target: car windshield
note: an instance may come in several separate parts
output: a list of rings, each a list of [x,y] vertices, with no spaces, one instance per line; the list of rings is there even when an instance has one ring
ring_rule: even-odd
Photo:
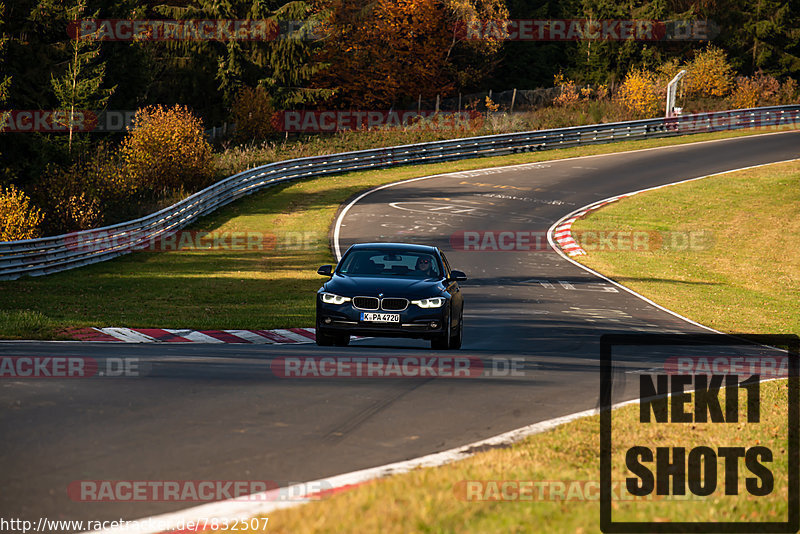
[[[439,264],[434,255],[421,252],[374,250],[354,250],[346,256],[340,265],[337,272],[342,275],[357,276],[396,276],[418,278],[441,278],[441,270]]]

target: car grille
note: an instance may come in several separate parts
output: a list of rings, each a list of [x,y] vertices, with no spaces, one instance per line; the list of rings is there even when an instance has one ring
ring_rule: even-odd
[[[381,302],[381,308],[386,311],[401,311],[406,309],[408,305],[408,300],[404,298],[384,298]]]
[[[379,299],[375,297],[353,297],[353,306],[356,308],[366,310],[379,310]]]

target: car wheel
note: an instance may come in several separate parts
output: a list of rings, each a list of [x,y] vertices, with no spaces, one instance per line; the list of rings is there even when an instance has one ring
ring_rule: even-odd
[[[437,350],[446,350],[450,348],[451,336],[451,331],[450,320],[448,316],[447,321],[447,331],[443,334],[439,336],[435,337],[431,340],[431,348]]]
[[[350,335],[346,334],[337,334],[335,337],[334,341],[334,345],[339,346],[348,346],[350,341]]]
[[[450,339],[449,348],[453,350],[457,350],[461,348],[463,335],[463,310],[460,315],[458,325],[456,330],[454,334]]]

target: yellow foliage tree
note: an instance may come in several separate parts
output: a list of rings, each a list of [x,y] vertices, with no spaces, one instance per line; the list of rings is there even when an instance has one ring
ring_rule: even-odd
[[[6,188],[0,188],[0,241],[12,241],[39,237],[41,233],[39,227],[44,217],[39,209],[31,205],[29,197],[22,191],[12,185]]]
[[[88,153],[82,158],[66,168],[52,166],[47,169],[31,191],[34,201],[48,214],[43,230],[47,233],[63,233],[93,228],[103,223],[105,217],[118,208],[114,203],[128,201],[133,188],[125,182],[125,178],[105,145],[100,145],[94,153]]]
[[[576,103],[579,99],[579,95],[574,80],[566,79],[562,73],[559,73],[554,76],[554,85],[560,88],[560,93],[554,100],[554,104],[558,106],[567,106]]]
[[[193,115],[187,107],[176,105],[171,108],[156,106],[141,109],[136,112],[132,127],[121,145],[120,154],[127,180],[141,188],[153,191],[169,191],[192,190],[205,185],[213,175],[212,152],[209,144],[204,137],[202,121]]]
[[[729,94],[733,85],[734,70],[728,61],[726,53],[722,49],[709,45],[705,50],[697,53],[695,57],[687,66],[687,73],[684,80],[686,94],[690,97],[723,97]]]
[[[731,94],[730,98],[732,106],[739,109],[750,108],[765,105],[775,105],[783,102],[782,94],[784,93],[781,83],[774,77],[760,71],[751,77],[740,77],[736,79],[736,84]],[[795,81],[788,82],[789,78],[786,83],[790,86]]]
[[[733,108],[740,109],[752,108],[758,106],[759,96],[759,91],[758,84],[751,77],[739,77],[736,82],[736,86],[731,95],[731,103]]]
[[[798,103],[798,86],[797,81],[793,78],[786,78],[780,88],[778,97],[779,97],[779,104],[793,104]]]
[[[643,69],[638,70],[633,70],[628,73],[623,83],[618,90],[616,97],[621,106],[630,114],[635,118],[649,118],[654,116],[658,113],[660,101],[660,93],[656,75]]]

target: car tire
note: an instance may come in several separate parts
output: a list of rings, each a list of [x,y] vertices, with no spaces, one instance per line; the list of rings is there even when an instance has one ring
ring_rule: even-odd
[[[346,334],[339,334],[335,335],[333,344],[336,346],[348,346],[350,342],[350,335]]]
[[[457,350],[461,348],[463,336],[463,311],[460,313],[458,325],[456,331],[452,337],[450,338],[449,349],[453,350]]]
[[[431,349],[438,350],[445,350],[450,349],[451,335],[450,319],[448,315],[447,322],[447,330],[445,333],[435,337],[431,339]]]

